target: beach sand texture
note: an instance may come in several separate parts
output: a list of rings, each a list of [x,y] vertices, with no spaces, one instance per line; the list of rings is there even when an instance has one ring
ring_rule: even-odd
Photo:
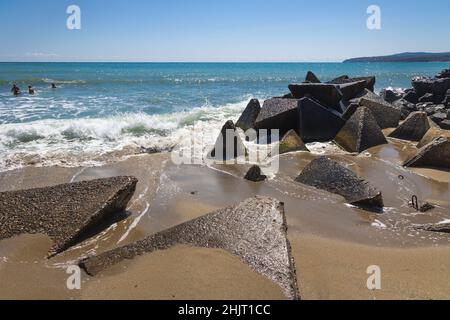
[[[295,263],[301,299],[450,299],[447,267],[450,261],[450,238],[446,235],[415,230],[414,224],[437,222],[450,218],[450,193],[447,173],[433,169],[408,170],[398,166],[416,148],[410,143],[392,140],[390,144],[373,148],[361,156],[329,153],[331,158],[347,166],[382,190],[386,208],[384,214],[375,214],[347,205],[342,197],[296,183],[294,179],[304,167],[319,155],[304,152],[290,153],[280,157],[280,172],[264,184],[243,181],[245,169],[238,166],[214,167],[172,164],[168,153],[135,156],[117,163],[92,168],[30,167],[1,174],[1,191],[52,185],[69,182],[124,175],[137,177],[139,181],[136,192],[128,207],[130,216],[80,244],[49,260],[45,257],[52,244],[49,238],[43,235],[26,235],[0,241],[0,298],[72,299],[286,299],[280,287],[260,274],[254,272],[239,258],[223,250],[178,246],[124,261],[104,271],[94,278],[82,272],[82,290],[66,290],[66,268],[89,256],[93,256],[143,239],[151,235],[225,207],[236,204],[255,195],[268,196],[284,202],[290,242]],[[367,268],[372,265],[380,266],[382,273],[382,290],[372,291],[367,289]],[[432,213],[419,214],[408,205],[413,193],[421,200],[438,204]]]

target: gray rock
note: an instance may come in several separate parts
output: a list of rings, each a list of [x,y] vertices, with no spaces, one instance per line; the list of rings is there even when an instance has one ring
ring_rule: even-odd
[[[436,74],[436,78],[450,78],[450,69],[446,69],[442,71],[437,75]]]
[[[385,89],[380,92],[380,96],[387,102],[389,103],[393,103],[401,99],[402,97],[402,93],[389,89]]]
[[[411,157],[405,162],[404,166],[409,167],[428,167],[426,166],[434,167],[450,169],[450,137],[439,137],[432,142],[426,145],[422,148],[416,154]]]
[[[450,130],[450,120],[445,120],[440,123],[440,128],[442,128],[444,130]]]
[[[298,112],[299,100],[295,99],[286,99],[274,98],[265,101],[258,117],[255,124],[256,129],[280,129],[280,135],[283,135],[292,129],[297,130],[298,128]]]
[[[447,95],[444,99],[442,103],[448,108],[450,105],[450,95]]]
[[[266,180],[267,178],[267,176],[262,174],[262,171],[260,167],[256,165],[255,165],[250,168],[245,177],[246,180],[254,182],[261,182]]]
[[[352,82],[339,85],[338,86],[343,96],[343,99],[348,100],[350,100],[356,97],[362,92],[366,89],[366,85],[367,85],[366,81],[362,80],[357,82]]]
[[[397,127],[401,118],[401,111],[393,106],[393,105],[386,102],[380,98],[375,98],[365,97],[360,100],[360,105],[365,107],[369,109],[372,113],[377,121],[377,122],[381,129],[393,128]]]
[[[376,82],[376,76],[358,77],[351,78],[345,75],[343,76],[339,77],[329,82],[331,84],[335,84],[339,85],[354,82],[359,82],[359,81],[363,80],[367,83],[366,84],[365,88],[372,92],[374,91],[374,89]]]
[[[349,103],[355,103],[359,104],[362,98],[364,98],[376,100],[381,102],[381,103],[385,102],[384,99],[373,92],[367,89],[364,90],[364,91],[359,94],[354,98],[349,101]]]
[[[313,98],[322,104],[330,108],[333,108],[339,111],[339,103],[343,96],[341,92],[337,86],[329,84],[290,84],[289,88],[291,92],[296,99],[301,99],[305,97]]]
[[[403,99],[411,103],[416,104],[419,102],[419,98],[415,90],[414,90],[407,92],[403,97]]]
[[[410,103],[407,101],[403,99],[401,99],[394,102],[393,105],[397,110],[398,108],[401,112],[401,120],[405,120],[411,113],[417,111],[417,108],[415,104]]]
[[[450,223],[439,223],[435,224],[416,225],[415,228],[415,229],[423,231],[441,233],[450,233]]]
[[[297,182],[343,196],[350,204],[357,206],[371,208],[381,208],[384,206],[381,192],[364,180],[359,178],[354,172],[344,167],[338,163],[326,157],[321,157],[311,162],[296,179]]]
[[[430,117],[432,121],[439,125],[441,122],[447,119],[447,114],[442,112],[438,112],[431,115]]]
[[[423,77],[418,77],[413,79],[412,84],[419,97],[421,97],[428,93],[434,94],[435,98],[435,102],[441,102],[445,97],[446,93],[450,88],[450,78],[445,78],[441,79],[435,78],[435,79]]]
[[[217,139],[214,147],[210,154],[210,157],[220,161],[230,160],[247,154],[247,150],[240,137],[236,131],[236,128],[233,121],[227,121],[222,128],[218,138]]]
[[[309,71],[307,72],[309,73],[307,73],[305,81],[311,83],[321,83],[321,82],[318,78],[313,72]]]
[[[279,98],[288,99],[295,99],[293,95],[291,94],[293,93],[290,93],[286,94],[283,96]]]
[[[43,188],[6,192],[0,193],[0,240],[23,234],[46,234],[53,240],[54,244],[51,249],[50,255],[56,255],[85,240],[93,234],[95,230],[100,228],[108,223],[113,224],[125,210],[136,189],[137,179],[132,177],[116,177],[114,178],[104,179],[66,184]]]
[[[360,106],[359,103],[351,103],[346,109],[344,113],[342,115],[342,119],[345,119],[343,120],[348,121],[353,115]]]
[[[336,143],[348,152],[360,153],[366,150],[379,145],[387,144],[387,141],[370,110],[364,107],[360,107],[356,111],[346,123],[334,140]]]
[[[287,298],[292,299],[299,299],[295,266],[289,241],[287,237],[287,226],[283,203],[273,199],[259,196],[247,200],[236,206],[225,208],[167,230],[158,233],[138,242],[81,261],[80,266],[90,275],[94,276],[108,268],[126,259],[132,259],[145,254],[150,254],[154,252],[169,249],[177,245],[188,245],[197,247],[222,249],[236,255],[256,272],[272,280],[280,286]]]
[[[428,93],[433,93],[433,81],[431,78],[425,77],[414,77],[412,81],[412,85],[418,97],[421,97]]]
[[[298,129],[299,135],[305,143],[316,142],[325,142],[332,141],[345,124],[345,122],[335,110],[328,109],[316,102],[308,98],[304,98],[300,100],[298,111],[298,121],[299,125]]]
[[[426,133],[430,128],[429,120],[426,113],[422,112],[415,112],[410,114],[410,115],[398,128],[389,135],[389,137],[404,140],[415,141],[419,141],[423,138]]]
[[[419,210],[421,213],[425,213],[435,209],[436,208],[435,205],[431,204],[427,202],[428,203],[423,204],[419,209]]]
[[[348,81],[349,81],[350,77],[347,75],[343,75],[341,76],[340,76],[328,82],[330,84],[342,84]]]
[[[248,104],[246,108],[240,117],[237,123],[236,122],[236,127],[243,129],[245,131],[254,128],[257,119],[261,110],[261,107],[259,102],[258,99],[252,99]]]
[[[305,144],[302,140],[294,130],[290,130],[282,139],[280,142],[279,153],[280,154],[289,153],[287,152],[304,151],[309,151]]]
[[[431,103],[435,102],[435,98],[434,94],[430,93],[426,93],[425,95],[420,98],[419,99],[419,103],[420,103],[433,102]]]

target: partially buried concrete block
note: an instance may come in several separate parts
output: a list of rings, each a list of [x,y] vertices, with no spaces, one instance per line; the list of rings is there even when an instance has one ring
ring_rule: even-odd
[[[386,102],[380,97],[375,98],[370,96],[366,96],[361,98],[359,104],[369,109],[370,109],[376,120],[381,129],[392,128],[396,128],[399,124],[401,117],[401,113],[400,109],[395,108],[393,105]]]
[[[261,169],[259,166],[255,165],[251,167],[244,178],[249,181],[256,182],[261,182],[266,180],[267,178],[267,176],[263,174]]]
[[[311,162],[296,179],[297,182],[340,195],[346,199],[350,204],[364,208],[375,209],[381,208],[384,206],[381,192],[366,181],[358,177],[355,173],[336,162],[326,157],[321,157]]]
[[[327,108],[308,98],[304,98],[300,100],[298,111],[298,131],[301,138],[305,143],[318,142],[328,142],[333,140],[338,132],[341,130],[345,123],[345,122],[337,111]]]
[[[294,130],[290,130],[282,139],[280,142],[279,149],[279,154],[282,154],[290,152],[301,151],[309,151],[305,144],[302,140]]]
[[[224,161],[234,159],[243,156],[247,155],[247,150],[240,137],[236,130],[236,128],[233,121],[227,121],[223,127],[216,141],[215,145],[213,149],[210,153],[210,157],[219,161]]]
[[[46,234],[55,242],[49,255],[55,255],[84,240],[87,235],[100,224],[108,220],[116,219],[118,213],[123,213],[136,188],[137,179],[132,177],[116,177],[114,178],[86,181],[43,188],[6,192],[0,193],[0,240],[23,234]]]
[[[404,166],[409,167],[436,167],[441,168],[450,169],[450,137],[439,137],[419,150],[416,154],[411,157],[405,162]]]
[[[403,140],[416,141],[420,141],[424,136],[430,128],[429,118],[425,112],[412,112],[407,118],[398,128],[389,135],[389,137]]]
[[[223,249],[237,256],[251,267],[254,271],[267,277],[279,285],[288,299],[299,299],[296,277],[295,267],[289,242],[287,238],[287,227],[283,204],[274,199],[258,196],[247,200],[236,206],[226,208],[153,235],[139,242],[92,257],[80,262],[80,266],[84,268],[89,275],[96,275],[106,269],[126,259],[132,259],[144,254],[148,254],[156,251],[168,249],[177,245],[189,245],[198,247]]]
[[[387,141],[370,110],[364,107],[360,107],[347,122],[335,138],[335,142],[340,146],[347,151],[352,152],[360,153],[370,148],[380,145],[387,144]]]
[[[252,99],[249,103],[236,124],[236,127],[243,129],[245,131],[254,128],[256,120],[259,115],[261,108],[260,104],[258,100],[259,99]]]

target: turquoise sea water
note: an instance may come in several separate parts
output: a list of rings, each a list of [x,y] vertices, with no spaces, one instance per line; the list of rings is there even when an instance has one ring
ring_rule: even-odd
[[[251,97],[263,99],[288,93],[288,83],[303,81],[307,71],[312,70],[324,82],[344,74],[351,76],[375,75],[377,79],[376,90],[387,87],[410,87],[411,78],[420,75],[434,75],[444,68],[450,67],[450,63],[387,63],[357,64],[321,63],[134,63],[0,63],[0,171],[29,163],[53,164],[58,163],[78,164],[90,161],[112,151],[134,150],[138,147],[168,147],[176,143],[190,126],[203,125],[206,129],[217,130],[225,120],[237,118]],[[20,97],[13,97],[10,91],[13,81],[18,84],[23,93]],[[36,95],[30,96],[26,93],[28,84],[36,88]],[[55,83],[59,88],[51,90],[50,83]]]

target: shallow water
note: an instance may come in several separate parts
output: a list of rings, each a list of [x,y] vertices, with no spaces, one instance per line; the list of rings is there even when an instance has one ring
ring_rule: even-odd
[[[313,145],[313,153],[297,152],[280,156],[280,170],[264,183],[253,183],[242,179],[249,165],[184,165],[178,166],[172,163],[168,153],[134,156],[126,160],[98,167],[63,168],[59,167],[28,168],[0,173],[0,191],[43,186],[120,175],[132,175],[138,177],[139,181],[136,192],[128,207],[129,217],[122,221],[114,224],[95,236],[49,260],[45,260],[45,247],[49,247],[47,238],[41,241],[33,240],[41,251],[23,250],[27,242],[21,238],[0,242],[0,257],[4,265],[3,276],[13,268],[20,268],[18,272],[34,272],[43,274],[43,279],[56,279],[46,284],[48,290],[41,293],[36,279],[30,282],[39,297],[79,298],[79,293],[67,292],[61,286],[65,268],[76,263],[83,258],[101,253],[145,238],[155,233],[207,214],[217,209],[236,204],[255,195],[267,195],[285,203],[285,210],[293,253],[305,265],[307,259],[325,259],[321,256],[304,257],[304,236],[311,235],[336,246],[340,243],[366,245],[366,258],[370,260],[370,249],[377,253],[377,259],[382,259],[398,248],[414,250],[420,248],[440,247],[446,255],[450,244],[450,235],[414,230],[415,224],[436,223],[450,219],[450,180],[439,182],[432,177],[441,176],[440,171],[429,168],[426,174],[418,174],[399,165],[415,148],[412,144],[391,139],[389,144],[373,148],[360,155],[336,152],[334,147],[327,144]],[[329,156],[357,173],[382,191],[385,204],[384,212],[378,214],[348,205],[342,197],[296,183],[294,179],[309,162],[324,154]],[[103,286],[101,277],[92,279],[84,275],[84,281],[95,280],[99,287],[114,285],[116,279],[125,278],[127,270],[136,270],[129,260],[116,269]],[[428,201],[438,206],[427,213],[418,213],[408,205],[412,195],[417,195],[421,203]],[[301,283],[301,286],[315,286],[323,282],[322,277],[318,283]],[[422,252],[410,251],[419,260]],[[418,292],[423,295],[427,288],[419,288]],[[332,256],[331,260],[340,260],[344,257]],[[108,293],[96,292],[100,298]],[[304,275],[309,277],[313,267]],[[134,278],[139,279],[139,275],[132,273]],[[383,292],[387,297],[396,296]],[[429,262],[431,268],[438,267]],[[339,247],[344,253],[349,251]],[[345,296],[353,296],[347,292]],[[315,291],[311,295],[319,294]]]
[[[173,64],[67,63],[0,63],[0,171],[28,165],[57,165],[72,166],[102,164],[115,157],[138,153],[141,147],[167,149],[175,145],[186,135],[186,131],[194,126],[201,127],[205,135],[214,140],[222,124],[229,119],[236,120],[250,98],[264,99],[285,94],[289,83],[303,81],[307,70],[313,70],[323,82],[346,73],[351,76],[375,75],[377,79],[377,90],[387,87],[410,87],[411,77],[418,75],[434,75],[449,65],[445,63],[363,64],[319,63],[298,63],[294,64],[272,63],[222,64],[206,63],[189,64],[177,63]],[[23,90],[29,85],[33,85],[38,93],[34,96],[24,95],[14,98],[9,91],[14,80]],[[51,82],[57,84],[58,90],[49,89]]]

